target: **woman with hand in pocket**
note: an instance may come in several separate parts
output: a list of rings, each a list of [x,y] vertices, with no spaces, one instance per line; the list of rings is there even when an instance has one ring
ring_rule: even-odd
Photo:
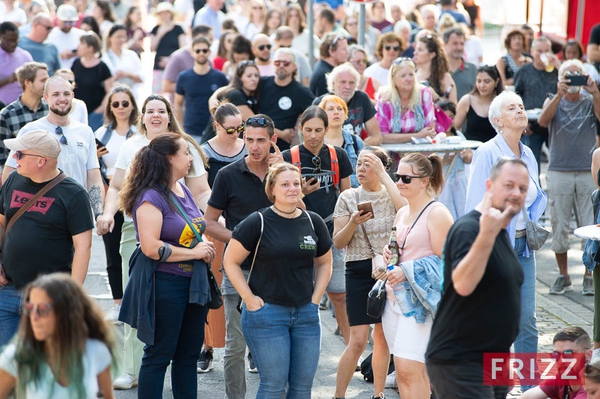
[[[338,199],[334,213],[334,231],[333,235],[334,245],[338,248],[346,247],[345,261],[346,297],[346,306],[350,327],[350,339],[339,361],[336,382],[335,398],[343,398],[355,370],[355,366],[367,343],[371,324],[375,324],[373,335],[373,358],[372,363],[374,379],[374,398],[382,398],[389,362],[389,352],[385,339],[380,318],[374,318],[367,315],[367,296],[376,281],[372,276],[372,254],[381,254],[381,250],[388,242],[396,211],[406,203],[387,171],[393,162],[386,151],[379,147],[365,147],[359,154],[356,166],[356,176],[361,186],[343,191]],[[369,202],[374,212],[363,212],[358,210],[357,203]]]
[[[265,179],[265,192],[274,205],[250,215],[234,229],[223,262],[227,275],[244,302],[242,310],[242,331],[260,376],[257,398],[282,399],[287,386],[287,399],[310,399],[313,382],[320,354],[321,326],[318,306],[330,278],[332,269],[331,240],[325,223],[318,214],[298,208],[302,195],[302,179],[298,167],[287,163],[278,163],[271,167]],[[249,256],[253,257],[252,267],[247,281],[244,277],[240,265]]]

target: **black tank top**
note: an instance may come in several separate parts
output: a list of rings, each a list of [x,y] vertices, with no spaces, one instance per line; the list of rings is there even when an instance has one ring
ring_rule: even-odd
[[[464,133],[466,138],[470,140],[476,140],[480,141],[485,142],[495,137],[497,133],[489,121],[488,117],[480,117],[470,105],[467,115],[467,125],[466,129]]]

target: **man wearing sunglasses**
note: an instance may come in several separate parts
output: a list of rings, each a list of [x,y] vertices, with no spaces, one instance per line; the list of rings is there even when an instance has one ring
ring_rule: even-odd
[[[222,72],[212,68],[209,62],[210,50],[210,42],[206,37],[200,36],[195,38],[192,44],[192,50],[195,61],[194,67],[179,74],[176,82],[174,108],[175,115],[184,126],[184,130],[199,142],[206,127],[210,120],[209,99],[218,88],[227,85],[228,81],[226,77]]]
[[[53,24],[52,20],[48,14],[39,13],[33,18],[31,31],[25,36],[20,38],[18,46],[30,53],[34,61],[45,63],[48,67],[49,76],[54,75],[54,72],[62,67],[62,64],[58,49],[54,44],[47,42],[48,37],[53,28]]]
[[[104,186],[100,172],[94,135],[90,127],[70,118],[69,114],[72,108],[72,102],[74,97],[71,84],[61,76],[53,76],[45,83],[44,96],[49,108],[48,115],[24,126],[19,132],[17,138],[36,130],[42,130],[50,132],[59,140],[62,149],[58,162],[58,166],[61,170],[87,190],[89,195],[95,217],[101,216],[103,210]],[[8,177],[17,167],[17,161],[13,156],[15,152],[11,152],[6,162],[1,181],[6,181]]]
[[[305,109],[309,107],[314,99],[313,93],[306,87],[295,80],[297,69],[294,53],[290,49],[280,48],[275,53],[273,62],[276,69],[276,75],[260,79],[260,97],[258,103],[260,112],[270,116],[273,120],[277,137],[277,145],[282,150],[288,149],[291,143],[298,143],[297,131],[298,119]]]
[[[17,219],[13,219],[18,210],[51,181],[63,173],[57,166],[62,147],[54,134],[43,130],[34,130],[17,138],[4,140],[4,145],[13,151],[13,158],[18,165],[18,173],[11,174],[0,189],[0,235],[4,236],[8,224],[13,221],[2,247],[2,257],[0,267],[0,347],[6,344],[17,330],[20,316],[21,289],[42,274],[57,272],[70,273],[75,281],[83,286],[91,253],[93,218],[89,197],[80,184],[68,177],[57,184],[35,201],[31,207]]]
[[[560,361],[576,354],[583,354],[585,358],[585,363],[588,364],[592,354],[590,337],[585,330],[577,326],[571,326],[560,331],[553,337],[553,352],[551,356],[556,362],[559,373],[567,373],[565,366],[570,363]],[[541,384],[523,393],[520,399],[563,399],[567,398],[572,399],[587,399],[587,394],[581,380],[577,380],[573,385],[553,385]],[[570,376],[579,373],[584,374],[584,368],[576,363],[573,369],[567,371]]]
[[[314,68],[309,87],[315,96],[319,96],[328,93],[326,75],[332,71],[336,67],[347,61],[348,55],[348,43],[347,38],[340,33],[331,32],[324,37],[319,49],[321,59],[317,63]]]
[[[272,45],[270,40],[268,36],[264,34],[260,33],[255,35],[252,41],[252,45],[251,50],[255,57],[255,61],[258,68],[261,77],[274,76],[275,74],[275,68],[271,60],[271,53]]]
[[[57,8],[56,16],[58,21],[57,24],[50,33],[47,40],[55,45],[59,51],[62,63],[62,67],[70,69],[76,56],[76,50],[80,42],[80,38],[85,32],[81,29],[74,27],[79,18],[77,10],[73,5],[67,4],[63,4]]]
[[[233,229],[250,214],[271,204],[265,192],[265,179],[269,166],[282,161],[281,153],[275,143],[277,139],[273,121],[266,115],[258,114],[245,121],[244,140],[248,153],[245,157],[226,166],[219,171],[215,179],[205,215],[207,235],[227,244],[231,238]],[[241,316],[237,309],[239,295],[224,272],[222,287],[226,324],[226,343],[224,361],[225,392],[228,399],[246,399],[245,369],[245,360],[246,344],[241,328]],[[250,257],[242,265],[245,275],[250,271]],[[225,227],[219,223],[219,218],[222,214],[225,219]],[[270,152],[273,147],[274,153]]]

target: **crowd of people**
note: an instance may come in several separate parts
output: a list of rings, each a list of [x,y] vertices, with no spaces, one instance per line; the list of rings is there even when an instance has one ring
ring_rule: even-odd
[[[358,5],[338,0],[315,2],[313,37],[307,26],[307,2],[188,0],[143,3],[126,0],[4,1],[0,3],[0,164],[3,168],[0,192],[0,397],[48,394],[52,397],[114,397],[113,389],[138,388],[138,398],[162,398],[168,365],[174,398],[196,398],[198,374],[213,370],[214,348],[224,347],[224,395],[230,399],[247,398],[245,369],[261,378],[256,398],[310,398],[320,354],[320,313],[329,303],[346,348],[340,355],[333,399],[343,399],[372,332],[373,398],[385,398],[385,388],[395,388],[406,398],[505,398],[509,388],[484,386],[482,356],[486,352],[538,352],[538,333],[535,311],[536,262],[528,225],[549,214],[558,275],[549,292],[555,296],[574,289],[567,263],[572,213],[579,227],[595,222],[591,194],[598,187],[600,148],[600,24],[593,29],[586,50],[576,39],[555,43],[526,25],[505,33],[505,54],[493,65],[483,65],[481,8],[472,0],[423,1],[412,12],[382,1],[366,6],[365,38],[358,38]],[[82,290],[90,261],[93,226],[103,239],[113,306],[105,316]],[[590,336],[570,330],[555,337],[556,351],[586,353],[585,384],[569,386],[576,398],[595,397],[600,381],[600,353],[591,356]],[[478,147],[444,155],[388,152],[385,145],[431,141],[440,135],[482,142]],[[387,300],[383,314],[374,317],[366,308],[370,289],[380,280],[386,280]],[[564,391],[522,384],[523,397],[564,398]],[[593,297],[600,274],[587,266],[580,290]],[[111,324],[125,323],[122,352],[118,349]],[[594,315],[593,345],[600,348],[600,313]],[[548,162],[545,185],[540,179],[541,161]],[[153,55],[152,76],[143,71]],[[373,269],[379,258],[386,270]]]

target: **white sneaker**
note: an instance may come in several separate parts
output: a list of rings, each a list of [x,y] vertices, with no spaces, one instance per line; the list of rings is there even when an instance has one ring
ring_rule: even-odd
[[[138,379],[135,377],[129,374],[125,373],[116,379],[113,383],[113,388],[119,390],[125,390],[130,389],[137,386],[138,384]]]
[[[386,378],[385,387],[387,389],[396,389],[398,388],[396,378],[396,374],[394,370],[393,372],[389,374]]]
[[[122,322],[118,320],[120,309],[121,306],[118,304],[114,304],[112,308],[109,310],[105,316],[104,320],[111,323],[116,324],[122,324]]]

